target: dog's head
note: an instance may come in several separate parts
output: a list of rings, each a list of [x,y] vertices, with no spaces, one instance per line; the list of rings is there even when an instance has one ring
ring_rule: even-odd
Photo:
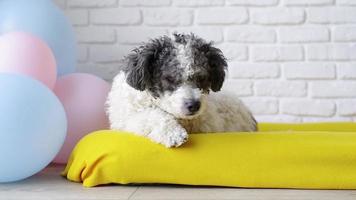
[[[147,43],[137,48],[130,54],[126,58],[127,64],[123,70],[126,74],[127,83],[134,88],[141,91],[147,90],[156,99],[157,105],[162,109],[178,118],[191,118],[198,115],[205,105],[205,96],[211,91],[216,92],[220,90],[223,84],[225,76],[225,70],[227,66],[227,62],[220,49],[214,47],[211,42],[209,43],[202,39],[192,34],[173,34],[173,37],[164,36],[157,39],[151,40]]]

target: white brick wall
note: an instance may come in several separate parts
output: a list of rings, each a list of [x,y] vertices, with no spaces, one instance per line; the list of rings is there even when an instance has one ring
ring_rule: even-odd
[[[209,40],[213,40],[223,51],[229,61],[228,80],[222,89],[237,94],[248,105],[260,121],[303,122],[328,121],[356,121],[356,0],[54,0],[63,9],[74,25],[79,44],[78,70],[96,74],[110,81],[119,69],[122,57],[141,42],[157,36],[174,32],[193,32]]]

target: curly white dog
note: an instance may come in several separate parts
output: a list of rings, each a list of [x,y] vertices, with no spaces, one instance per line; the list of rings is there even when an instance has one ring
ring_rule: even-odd
[[[258,128],[256,121],[249,111],[240,100],[231,96],[213,93],[209,94],[210,90],[216,92],[220,90],[224,82],[227,63],[225,58],[220,50],[204,40],[192,34],[173,34],[172,37],[165,36],[152,40],[136,49],[125,58],[126,63],[122,71],[115,77],[111,91],[108,97],[108,113],[112,129],[129,131],[139,135],[145,136],[158,143],[165,145],[166,147],[179,146],[188,139],[188,133],[240,131],[254,131]]]

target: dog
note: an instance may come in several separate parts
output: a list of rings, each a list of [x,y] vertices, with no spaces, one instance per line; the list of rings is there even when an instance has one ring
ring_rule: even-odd
[[[227,68],[227,62],[221,50],[213,46],[213,42],[207,42],[203,39],[193,34],[179,34],[175,33],[171,36],[162,36],[145,43],[132,51],[124,60],[124,64],[121,71],[114,78],[112,87],[107,99],[107,112],[112,129],[126,131],[147,137],[153,141],[169,147],[178,147],[188,140],[188,133],[200,133],[242,131],[251,132],[257,130],[257,122],[247,107],[237,98],[230,95],[216,93],[222,88]]]

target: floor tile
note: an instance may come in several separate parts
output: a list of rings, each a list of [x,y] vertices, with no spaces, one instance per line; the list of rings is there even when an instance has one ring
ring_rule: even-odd
[[[138,187],[132,186],[118,186],[118,185],[88,188],[83,187],[80,183],[71,182],[60,176],[60,172],[63,170],[63,166],[56,166],[54,167],[50,167],[38,174],[26,180],[18,182],[6,184],[0,184],[0,200],[40,200],[44,199],[49,200],[81,200],[79,199],[88,200],[94,199],[107,200],[115,200],[128,199]]]

